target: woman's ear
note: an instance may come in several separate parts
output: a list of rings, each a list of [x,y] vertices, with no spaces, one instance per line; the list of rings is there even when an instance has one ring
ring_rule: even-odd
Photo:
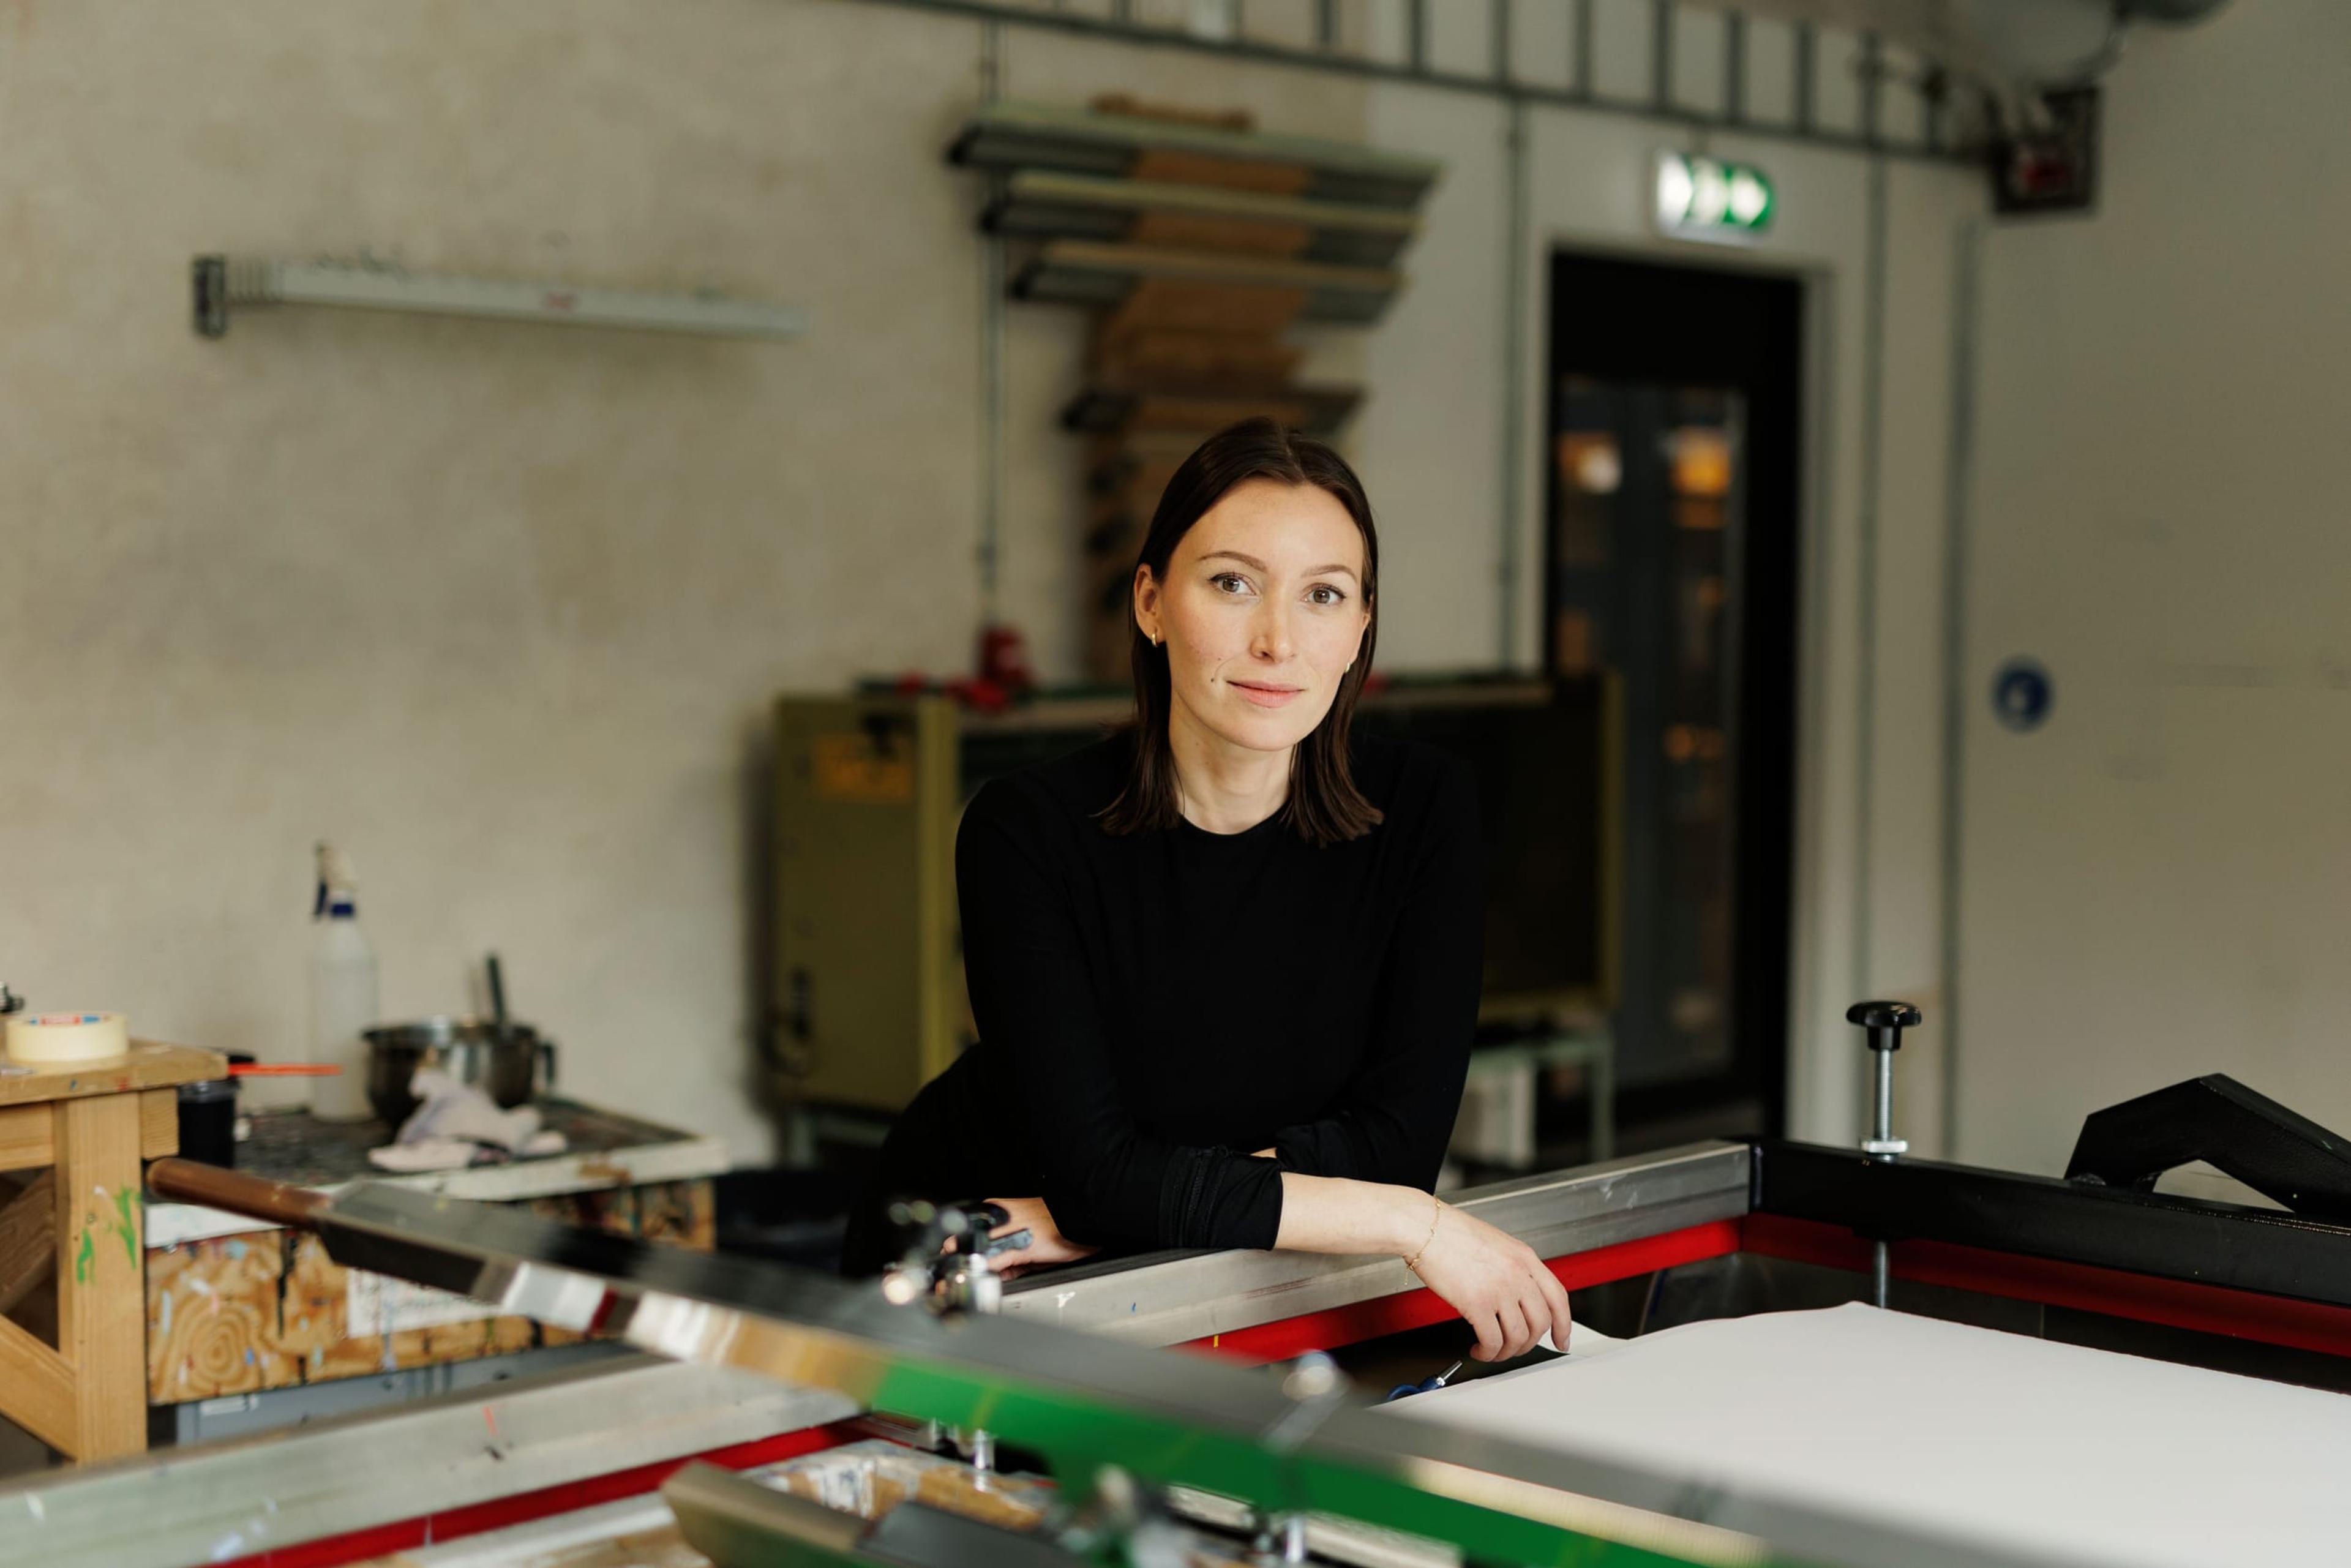
[[[1161,587],[1148,564],[1138,564],[1132,592],[1134,616],[1137,628],[1155,645],[1161,641],[1163,633],[1160,623]]]

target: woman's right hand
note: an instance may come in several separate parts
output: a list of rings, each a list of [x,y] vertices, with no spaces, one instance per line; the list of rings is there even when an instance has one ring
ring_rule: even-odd
[[[1027,1229],[1031,1235],[1028,1245],[992,1255],[997,1270],[1008,1281],[1031,1269],[1082,1260],[1098,1250],[1097,1247],[1072,1242],[1061,1234],[1042,1197],[1008,1198],[997,1197],[987,1200],[1003,1208],[1009,1217],[1006,1222],[990,1229],[990,1238],[1001,1238]]]
[[[1417,1272],[1423,1282],[1459,1312],[1478,1336],[1471,1358],[1488,1362],[1512,1359],[1531,1350],[1548,1333],[1556,1350],[1567,1351],[1572,1322],[1568,1292],[1531,1248],[1516,1238],[1454,1207],[1438,1202],[1432,1232],[1418,1259]]]

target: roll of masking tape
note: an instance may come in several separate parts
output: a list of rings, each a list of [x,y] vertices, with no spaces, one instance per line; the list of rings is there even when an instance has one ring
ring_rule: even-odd
[[[99,1061],[126,1055],[131,1048],[126,1020],[120,1014],[91,1012],[16,1016],[7,1019],[6,1053],[17,1062],[36,1064],[68,1063]]]

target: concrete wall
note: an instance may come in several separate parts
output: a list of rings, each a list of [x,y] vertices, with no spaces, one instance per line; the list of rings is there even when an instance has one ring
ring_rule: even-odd
[[[1987,243],[1968,626],[1959,1148],[1969,1159],[2059,1169],[2085,1112],[2200,1072],[2223,1070],[2330,1127],[2351,1127],[2351,975],[2343,930],[2351,909],[2351,537],[2341,475],[2350,342],[2350,159],[2339,132],[2351,12],[2326,0],[2235,5],[2196,30],[2137,32],[2108,89],[2105,183],[2095,216],[2001,225]],[[2012,654],[2038,656],[2054,674],[2055,704],[2045,728],[2017,736],[1994,724],[1987,697],[1995,667]]]
[[[768,697],[878,670],[959,667],[984,608],[972,568],[981,517],[978,184],[939,154],[982,90],[983,27],[968,20],[833,0],[319,7],[264,0],[219,15],[126,0],[109,7],[20,7],[0,36],[0,973],[44,1004],[120,1007],[151,1034],[277,1053],[303,1030],[309,841],[331,835],[356,857],[392,1015],[471,1006],[481,951],[505,955],[518,1010],[563,1040],[577,1092],[718,1132],[758,1158],[769,1134],[750,1087]],[[2139,33],[2112,89],[2108,192],[2098,217],[1998,228],[1988,243],[1969,628],[1962,1151],[2048,1165],[2084,1106],[2216,1061],[2203,1043],[2270,1029],[2247,1074],[2325,1118],[2350,1087],[2314,1065],[2345,985],[2326,930],[2350,850],[2339,811],[2345,646],[2328,592],[2346,574],[2320,469],[2343,341],[2343,220],[2313,193],[2342,180],[2325,95],[2344,19],[2306,0],[2240,8],[2189,34]],[[1942,580],[1955,254],[1982,194],[1970,172],[1899,159],[1886,164],[1879,486],[1863,486],[1871,165],[1853,155],[1718,136],[1713,150],[1764,163],[1782,195],[1774,233],[1738,257],[1650,237],[1643,193],[1661,126],[1556,109],[1529,111],[1519,338],[1508,338],[1506,112],[1486,98],[1252,68],[1007,27],[995,62],[1003,91],[1070,101],[1107,88],[1256,109],[1269,128],[1372,140],[1448,160],[1399,307],[1375,332],[1319,339],[1317,366],[1370,387],[1352,444],[1383,513],[1388,553],[1384,663],[1424,670],[1536,659],[1545,256],[1557,245],[1790,271],[1808,280],[1813,317],[1792,1096],[1797,1132],[1850,1136],[1860,1063],[1841,1009],[1863,990],[1914,994],[1939,1019]],[[773,346],[294,310],[244,318],[216,344],[187,330],[185,264],[195,251],[351,255],[366,247],[421,267],[740,292],[806,307],[810,335]],[[1081,318],[1019,305],[1007,311],[1001,612],[1027,628],[1049,675],[1077,668],[1075,444],[1052,426],[1078,368]],[[1978,690],[2005,652],[2039,652],[2059,673],[2059,721],[2025,740],[1989,728]],[[1597,0],[1594,73],[1604,91],[1645,89],[1639,6]],[[1520,5],[1512,35],[1525,76],[1564,80],[1573,66],[1553,8]],[[1905,1124],[1928,1147],[1940,1118],[1938,1030],[1905,1061]],[[1695,102],[1720,76],[1710,13],[1684,8],[1674,81]],[[1481,6],[1440,6],[1435,58],[1468,70],[1489,57]],[[1503,517],[1506,386],[1519,375],[1518,515]],[[1819,110],[1832,125],[1856,112],[1833,37]],[[1401,0],[1366,0],[1345,26],[1393,34]],[[1748,47],[1761,68],[1787,40],[1760,23]],[[1785,114],[1760,69],[1751,110]]]
[[[281,1055],[306,1031],[310,843],[328,836],[353,854],[391,1017],[478,1006],[480,955],[501,952],[517,1010],[562,1041],[567,1087],[588,1098],[722,1134],[747,1159],[771,1138],[751,1093],[768,699],[880,671],[963,668],[978,620],[980,184],[941,156],[982,89],[978,24],[839,0],[510,0],[498,5],[246,4],[220,12],[127,0],[103,5],[19,5],[0,26],[0,974],[41,1006],[117,1008],[153,1036]],[[216,343],[190,331],[187,263],[195,252],[352,256],[366,248],[422,268],[737,293],[805,307],[809,335],[772,345],[319,310],[241,315]],[[1010,313],[1003,612],[1035,633],[1049,674],[1074,670],[1075,449],[1051,419],[1077,369],[1075,314],[1026,307]],[[1002,60],[1007,89],[1071,100],[1108,87],[1256,108],[1278,130],[1360,136],[1361,87],[1022,34]]]

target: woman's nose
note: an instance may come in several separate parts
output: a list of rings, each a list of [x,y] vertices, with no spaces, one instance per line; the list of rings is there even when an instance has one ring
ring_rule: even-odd
[[[1269,601],[1262,606],[1257,618],[1251,646],[1252,654],[1274,662],[1285,661],[1290,654],[1290,634],[1285,608],[1277,601]]]

